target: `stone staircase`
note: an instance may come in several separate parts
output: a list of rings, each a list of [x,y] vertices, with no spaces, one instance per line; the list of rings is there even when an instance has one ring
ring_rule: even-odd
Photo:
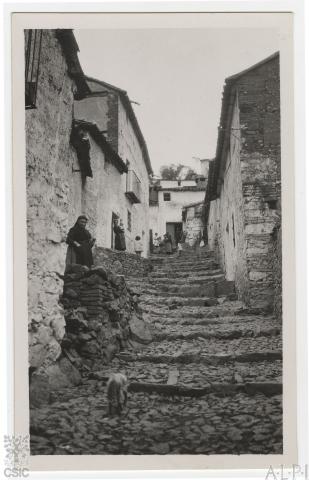
[[[202,248],[198,253],[188,249],[179,256],[175,255],[170,257],[161,255],[151,257],[153,270],[147,278],[131,277],[126,281],[134,293],[139,296],[140,306],[153,331],[153,341],[139,352],[120,354],[120,367],[127,369],[131,383],[130,388],[132,392],[155,393],[159,395],[201,398],[209,395],[217,397],[216,406],[224,420],[227,398],[233,403],[238,395],[242,395],[237,406],[240,412],[247,415],[246,403],[256,402],[256,412],[250,414],[250,425],[255,427],[257,432],[250,436],[246,426],[236,426],[238,442],[232,446],[230,436],[226,437],[225,453],[279,453],[282,448],[282,432],[280,428],[282,381],[282,355],[281,324],[272,316],[256,309],[248,309],[237,299],[234,283],[226,280],[224,274],[215,260],[212,252]],[[197,452],[216,453],[214,445],[197,446]],[[267,420],[260,415],[261,406],[273,401],[273,406],[267,405]],[[194,453],[194,447],[188,445],[177,446],[184,452]],[[262,436],[267,441],[267,445],[261,443]],[[169,382],[172,371],[174,382]]]
[[[153,268],[146,278],[132,275],[126,278],[127,286],[136,297],[152,335],[152,341],[146,344],[131,341],[131,349],[121,352],[108,367],[91,373],[78,388],[62,391],[50,410],[35,412],[38,426],[45,425],[53,432],[64,425],[66,412],[70,417],[70,435],[56,440],[50,432],[49,444],[37,447],[34,453],[113,454],[282,454],[282,354],[281,323],[272,316],[257,309],[248,309],[237,298],[233,282],[227,282],[211,251],[201,248],[199,252],[189,249],[181,254],[151,256]],[[108,417],[105,387],[109,372],[124,371],[129,379],[129,398],[127,410],[119,417]]]

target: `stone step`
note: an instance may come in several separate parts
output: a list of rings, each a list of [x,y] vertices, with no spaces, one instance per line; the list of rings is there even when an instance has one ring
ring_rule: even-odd
[[[221,277],[218,276],[211,279],[205,280],[198,282],[197,281],[193,282],[188,281],[180,284],[168,283],[154,282],[154,281],[150,283],[145,281],[144,283],[140,282],[127,282],[127,286],[133,293],[138,294],[148,292],[151,294],[157,295],[161,292],[166,293],[168,292],[173,293],[178,293],[183,295],[188,288],[190,292],[188,296],[192,295],[191,291],[195,290],[198,294],[200,290],[201,291],[210,291],[210,294],[214,294],[214,286],[218,286],[220,292],[225,288],[226,294],[230,293],[234,293],[234,282],[229,283],[225,281],[223,276]]]
[[[257,352],[279,351],[282,347],[282,338],[280,333],[276,335],[268,336],[247,337],[243,337],[231,339],[225,338],[206,338],[201,337],[185,340],[183,338],[171,340],[162,340],[159,342],[153,342],[146,346],[142,351],[143,354],[148,354],[153,356],[158,355],[172,355],[176,357],[183,355],[198,355],[201,360],[209,355],[227,355],[254,354]]]
[[[150,314],[154,322],[157,316],[160,320],[165,315],[169,320],[173,319],[177,321],[181,320],[188,321],[191,319],[204,321],[223,318],[225,317],[230,318],[235,316],[245,318],[254,315],[263,315],[263,311],[260,309],[247,309],[242,302],[238,300],[233,301],[225,300],[224,302],[216,304],[212,306],[199,306],[195,307],[185,305],[183,306],[168,306],[164,303],[160,305],[156,304],[150,305],[146,304],[140,304],[141,309],[146,315]],[[268,315],[264,314],[266,318]]]
[[[177,272],[181,273],[201,271],[205,271],[213,269],[221,269],[217,262],[211,261],[208,262],[199,262],[193,263],[189,262],[185,262],[182,264],[176,263],[178,264],[166,264],[159,266],[154,267],[151,274],[156,273],[168,273]]]
[[[187,316],[183,318],[179,318],[178,316],[171,316],[172,311],[169,315],[155,314],[149,315],[150,322],[156,327],[165,329],[166,328],[177,331],[180,325],[183,332],[186,328],[193,329],[200,329],[202,326],[207,327],[202,330],[209,331],[209,327],[224,330],[228,328],[242,328],[240,327],[256,329],[272,327],[281,328],[282,326],[281,322],[272,316],[264,316],[248,315],[246,316],[234,314],[234,315],[229,314],[220,316],[212,316],[209,318],[202,318],[198,316]]]
[[[187,330],[179,332],[179,329],[172,332],[168,329],[165,331],[158,331],[157,329],[153,336],[153,342],[161,342],[162,340],[171,341],[175,340],[210,339],[216,338],[223,340],[230,340],[247,337],[245,338],[267,337],[279,335],[281,331],[279,327],[272,327],[253,330],[251,326],[240,329],[238,328],[222,330],[221,328],[206,332],[200,329],[192,331]]]
[[[204,275],[190,276],[175,278],[172,281],[173,286],[178,287],[176,286],[191,285],[197,285],[206,284],[212,281],[225,280],[224,274],[220,272],[211,274]],[[171,278],[165,277],[167,278],[152,278],[148,279],[149,285],[155,285],[159,287],[164,287],[167,285],[171,285]]]
[[[144,311],[151,310],[147,307],[152,307],[156,306],[161,305],[167,308],[171,309],[179,307],[188,306],[204,307],[218,305],[218,299],[213,297],[207,296],[207,292],[205,290],[205,297],[203,294],[204,292],[200,292],[200,296],[196,296],[195,291],[190,297],[188,293],[186,297],[181,297],[176,295],[172,293],[166,292],[166,295],[162,293],[156,296],[152,291],[151,295],[147,294],[142,294],[140,298],[140,306]],[[236,300],[235,293],[228,296],[230,300]]]
[[[213,384],[202,387],[190,387],[175,385],[135,382],[131,382],[128,387],[128,392],[136,392],[155,393],[167,396],[194,397],[202,397],[209,394],[214,394],[220,396],[232,396],[238,393],[244,393],[248,395],[254,395],[257,393],[262,393],[267,396],[279,395],[282,394],[282,384],[275,382],[265,382],[257,383],[255,382],[239,384],[221,383]]]
[[[187,272],[179,272],[172,270],[169,272],[153,272],[146,278],[143,280],[151,283],[152,282],[172,283],[179,284],[184,284],[191,280],[196,282],[209,279],[214,276],[220,275],[224,276],[223,272],[219,269],[213,269],[208,271],[207,270],[203,270],[192,272],[191,270]],[[129,277],[128,281],[135,280],[139,281],[140,280],[133,277]]]
[[[156,264],[158,264],[168,262],[172,263],[182,261],[188,260],[195,261],[199,259],[215,259],[216,257],[213,252],[208,252],[202,251],[204,252],[199,255],[194,253],[196,252],[192,252],[192,254],[186,253],[188,254],[181,254],[175,253],[171,255],[170,254],[166,254],[164,253],[156,257],[152,256],[150,258],[151,263]]]
[[[197,283],[214,279],[212,278],[222,277],[224,280],[224,275],[222,271],[218,269],[214,270],[197,272],[194,275],[189,273],[178,275],[172,279],[173,285],[184,285],[188,283]],[[160,285],[171,284],[171,278],[164,274],[160,274],[152,273],[147,278],[141,277],[129,277],[127,280],[127,284],[140,285],[144,285],[146,281],[150,285]]]
[[[162,354],[128,353],[119,354],[119,359],[126,362],[135,362],[133,361],[146,362],[156,364],[182,364],[189,365],[187,364],[208,365],[219,365],[238,362],[239,363],[258,363],[264,361],[270,362],[278,360],[282,360],[282,350],[266,350],[261,352],[257,351],[252,353],[228,354],[205,354],[201,356],[197,353],[182,353],[176,355],[170,354]]]
[[[148,383],[167,383],[171,371],[177,371],[177,385],[200,387],[210,383],[237,383],[260,382],[282,382],[282,360],[270,360],[272,361],[248,362],[229,362],[224,364],[204,365],[191,363],[187,364],[181,363],[157,363],[153,365],[147,362],[135,361],[128,362],[120,361],[115,362],[114,370],[125,370],[129,382],[142,381]],[[91,378],[104,379],[107,381],[106,370],[91,374]]]
[[[168,306],[165,302],[160,304],[155,303],[151,304],[143,303],[140,302],[139,305],[142,311],[147,314],[151,314],[153,318],[157,316],[161,317],[167,314],[168,318],[185,319],[210,319],[241,314],[243,310],[243,304],[240,300],[231,301],[227,300],[221,304],[217,303],[211,306],[206,306],[174,305]]]
[[[224,275],[215,277],[211,280],[197,284],[179,285],[164,286],[164,291],[170,293],[174,293],[178,295],[191,297],[192,296],[199,296],[216,297],[224,295],[230,295],[235,293],[235,286],[234,282],[230,282],[224,279]]]
[[[155,382],[129,381],[128,386],[128,391],[139,392],[157,393],[169,396],[185,396],[198,397],[206,395],[210,393],[228,395],[232,395],[239,392],[244,392],[248,394],[253,394],[261,392],[267,395],[276,395],[282,393],[282,381],[261,381],[257,382],[249,381],[244,381],[237,383],[235,379],[242,378],[239,373],[233,374],[230,378],[234,382],[212,382],[208,376],[204,377],[204,384],[200,382],[194,385],[192,381],[188,384],[180,379],[178,381],[179,371],[175,366],[173,370],[168,366],[166,383]],[[99,380],[102,385],[106,385],[110,375],[99,376],[99,379],[95,374],[88,377]],[[171,370],[174,374],[176,371],[175,381],[169,383],[170,375]]]
[[[189,277],[197,277],[195,278],[204,277],[208,277],[213,275],[224,274],[222,270],[217,266],[211,266],[208,268],[203,268],[199,267],[186,269],[176,269],[170,268],[172,269],[153,270],[147,278],[152,279],[156,279],[163,278],[175,280],[176,279],[185,279]]]
[[[163,287],[153,286],[153,288],[147,286],[147,284],[143,287],[131,287],[132,294],[141,295],[141,299],[143,302],[143,296],[164,297],[172,298],[176,296],[187,297],[185,298],[194,297],[202,297],[213,298],[223,296],[235,296],[235,289],[234,282],[228,282],[224,280],[213,282],[208,282],[199,284],[175,286],[171,285]]]
[[[274,318],[253,317],[229,316],[218,318],[203,319],[195,318],[178,319],[174,317],[166,318],[147,315],[147,322],[152,330],[154,338],[167,339],[188,338],[210,338],[214,337],[219,338],[231,338],[251,337],[253,342],[255,337],[264,336],[279,335],[282,330],[282,325]]]
[[[177,262],[181,262],[186,260],[195,261],[201,259],[216,259],[214,252],[210,251],[206,251],[201,249],[198,254],[194,251],[182,252],[181,254],[175,253],[171,255],[165,254],[166,253],[155,255],[151,255],[149,258],[152,264],[160,264],[166,262],[172,263]]]

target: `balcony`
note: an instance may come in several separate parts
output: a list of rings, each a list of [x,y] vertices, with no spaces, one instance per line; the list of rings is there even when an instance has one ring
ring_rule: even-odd
[[[135,170],[129,170],[127,174],[126,193],[125,193],[127,197],[133,203],[141,203],[142,197],[142,193],[141,182],[134,171]]]
[[[152,206],[158,206],[159,201],[158,200],[158,190],[154,187],[150,187],[149,192],[149,205]]]

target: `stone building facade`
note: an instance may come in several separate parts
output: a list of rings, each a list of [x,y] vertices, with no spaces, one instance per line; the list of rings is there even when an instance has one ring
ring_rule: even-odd
[[[273,232],[281,222],[280,115],[280,87],[279,52],[244,71],[226,79],[223,95],[219,133],[215,160],[211,162],[206,195],[206,222],[208,226],[208,235],[210,248],[215,250],[228,280],[234,280],[240,296],[247,304],[265,308],[272,308],[274,300],[274,281],[272,261],[273,251]]]
[[[73,165],[79,164],[76,150],[70,142],[72,126],[74,96],[84,96],[89,90],[77,57],[78,48],[72,31],[42,30],[41,35],[41,48],[39,62],[40,69],[36,84],[36,98],[31,98],[31,106],[26,97],[26,165],[27,187],[27,253],[28,281],[29,361],[30,367],[35,368],[54,362],[61,353],[60,342],[64,335],[65,323],[59,303],[59,296],[62,291],[62,281],[59,276],[64,270],[66,246],[65,239],[69,228],[80,213],[80,206],[72,200],[73,184],[74,180],[72,175]],[[33,31],[27,30],[25,34],[25,47],[33,51],[33,42],[37,41]]]
[[[183,226],[182,209],[185,204],[191,203],[199,201],[203,201],[205,194],[205,185],[204,180],[198,183],[194,180],[174,180],[170,181],[162,180],[150,189],[150,228],[153,235],[157,232],[161,237],[168,231],[171,235],[175,246],[178,231],[182,231]]]
[[[113,148],[95,123],[79,120],[74,120],[71,141],[75,145],[78,155],[78,162],[73,169],[73,190],[72,192],[74,204],[78,206],[80,212],[87,215],[88,221],[88,227],[92,234],[96,239],[96,245],[101,247],[104,246],[111,247],[111,204],[117,205],[125,195],[122,189],[123,179],[128,171],[126,164]],[[81,162],[88,165],[89,171],[89,175],[85,176],[81,170],[80,165]]]
[[[85,98],[75,102],[74,109],[74,115],[76,119],[88,122],[94,122],[103,133],[111,147],[123,161],[126,167],[125,175],[120,175],[119,169],[111,163],[106,164],[104,188],[101,189],[101,200],[97,236],[98,246],[112,248],[114,241],[112,227],[114,217],[122,219],[125,227],[126,244],[128,252],[134,252],[134,239],[138,234],[142,239],[144,248],[142,254],[145,258],[149,251],[149,175],[153,174],[146,144],[127,94],[125,91],[104,82],[87,77],[86,81],[91,93]]]
[[[141,147],[141,132],[128,113],[129,105],[123,106],[121,102],[129,102],[128,98],[115,100],[116,96],[111,95],[111,101],[118,110],[119,136],[115,135],[114,116],[107,111],[99,117],[97,123],[76,115],[76,105],[81,105],[84,99],[94,99],[93,94],[78,60],[78,47],[72,30],[25,30],[26,77],[25,81],[26,119],[25,123],[26,147],[27,209],[28,316],[29,344],[29,365],[32,378],[30,393],[33,400],[40,392],[48,391],[48,385],[54,387],[60,382],[79,382],[79,375],[72,362],[65,357],[62,345],[66,330],[66,325],[63,308],[59,302],[63,292],[63,277],[67,247],[66,236],[80,214],[86,214],[89,218],[88,228],[97,240],[97,253],[103,247],[112,247],[111,217],[112,206],[127,226],[127,243],[129,251],[133,251],[132,242],[133,236],[144,231],[146,254],[148,243],[148,199],[149,191],[148,174],[152,171],[145,144]],[[114,260],[115,253],[106,249],[104,256],[107,270],[116,264],[136,265],[136,255],[125,254]],[[128,174],[133,168],[140,180],[140,186],[136,186]],[[131,214],[131,231],[128,235],[128,214],[129,210]],[[105,120],[108,124],[108,133],[101,125]]]

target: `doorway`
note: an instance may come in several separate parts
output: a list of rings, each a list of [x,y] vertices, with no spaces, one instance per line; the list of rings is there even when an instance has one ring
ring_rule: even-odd
[[[166,223],[166,232],[170,234],[172,239],[172,248],[175,249],[176,249],[177,245],[178,244],[182,235],[183,228],[182,223],[176,222],[170,222]]]
[[[153,253],[154,248],[152,247],[154,247],[153,244],[153,231],[151,228],[149,231],[149,241],[150,249],[150,253]]]
[[[115,220],[119,220],[119,216],[113,212],[112,211],[111,228],[111,249],[114,249],[115,247],[115,239],[114,228],[114,224]]]

